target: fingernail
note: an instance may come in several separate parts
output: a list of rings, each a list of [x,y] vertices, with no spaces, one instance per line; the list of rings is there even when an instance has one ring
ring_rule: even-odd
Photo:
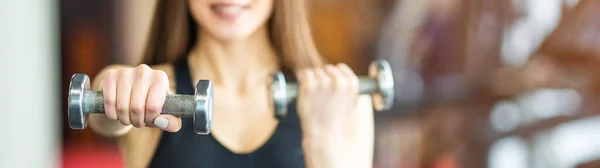
[[[165,129],[167,128],[168,124],[168,120],[166,118],[162,117],[158,116],[160,117],[157,117],[154,121],[154,125],[164,130]]]

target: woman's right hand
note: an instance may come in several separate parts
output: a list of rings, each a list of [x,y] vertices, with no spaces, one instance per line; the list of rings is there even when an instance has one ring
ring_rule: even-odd
[[[171,93],[169,85],[169,80],[167,74],[163,71],[159,70],[155,70],[144,64],[133,68],[111,69],[106,71],[100,85],[104,96],[104,103],[105,113],[108,118],[112,120],[118,120],[122,125],[127,126],[132,125],[137,128],[146,127],[157,127],[163,130],[171,132],[177,132],[181,127],[181,119],[172,115],[160,114],[167,95]]]

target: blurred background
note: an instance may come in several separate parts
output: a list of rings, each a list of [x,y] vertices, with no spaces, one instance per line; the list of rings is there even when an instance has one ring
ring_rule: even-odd
[[[600,91],[600,3],[596,0],[313,0],[309,0],[313,36],[320,52],[329,62],[347,62],[358,74],[365,75],[368,64],[375,59],[385,59],[391,62],[396,82],[396,102],[392,110],[376,113],[376,140],[374,168],[398,167],[415,168],[577,168],[600,167],[600,117],[597,104]],[[0,167],[124,167],[115,139],[102,138],[89,130],[71,130],[67,123],[66,104],[69,80],[74,73],[87,73],[92,78],[105,66],[118,63],[135,65],[139,63],[156,0],[113,0],[91,1],[65,0],[27,0],[17,1],[1,0],[0,5],[0,84],[0,113],[5,117],[0,124]]]

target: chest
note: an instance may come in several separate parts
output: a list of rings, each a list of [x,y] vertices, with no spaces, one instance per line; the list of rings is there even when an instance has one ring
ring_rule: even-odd
[[[266,89],[264,92],[258,91],[251,93],[245,94],[233,93],[225,89],[215,88],[214,103],[214,114],[215,120],[221,120],[224,122],[238,122],[232,125],[243,124],[251,124],[249,123],[258,124],[264,122],[275,122],[273,107],[266,94]]]
[[[156,151],[155,155],[150,167],[218,167],[275,168],[283,167],[290,168],[299,168],[304,167],[304,156],[301,144],[301,134],[295,129],[284,128],[277,131],[273,138],[269,142],[259,149],[250,153],[236,153],[229,150],[221,144],[213,135],[198,135],[191,132],[188,128],[186,133],[164,133],[160,144]],[[187,126],[192,126],[190,125],[183,124]]]
[[[217,88],[215,88],[215,96],[212,133],[208,135],[197,135],[192,132],[192,121],[184,119],[181,131],[174,133],[163,133],[150,167],[248,167],[275,168],[282,167],[299,168],[304,167],[304,156],[302,148],[302,134],[297,121],[297,117],[294,110],[290,111],[289,118],[280,122],[273,117],[273,112],[266,95],[253,97],[244,96],[240,97]]]
[[[216,140],[231,151],[235,153],[250,153],[257,150],[266,143],[273,135],[277,128],[279,121],[274,118],[273,111],[266,94],[266,90],[256,90],[251,93],[242,94],[226,90],[226,89],[215,88],[215,96],[212,133]]]
[[[266,110],[268,103],[234,100],[235,105],[221,103],[228,99],[222,95],[220,99],[215,97],[215,109],[213,119],[213,129],[209,135],[198,135],[191,132],[192,126],[190,119],[184,120],[182,131],[175,133],[163,133],[162,140],[157,150],[151,167],[248,167],[275,168],[282,167],[299,168],[304,167],[304,156],[302,148],[302,134],[299,128],[295,115],[291,115],[289,120],[278,121],[273,119],[272,110]],[[221,99],[220,103],[216,102]]]

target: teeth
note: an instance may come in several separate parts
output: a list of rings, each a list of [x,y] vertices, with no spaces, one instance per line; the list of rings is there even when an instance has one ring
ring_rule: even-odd
[[[219,12],[227,14],[233,14],[241,12],[244,9],[240,6],[220,6],[215,9]]]

